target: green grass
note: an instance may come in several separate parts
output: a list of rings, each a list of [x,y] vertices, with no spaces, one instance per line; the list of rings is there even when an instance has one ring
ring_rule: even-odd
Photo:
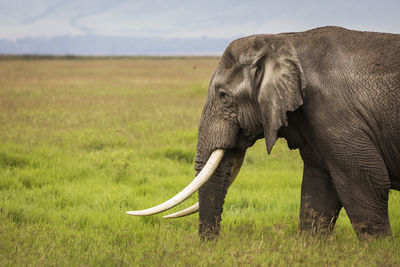
[[[263,139],[248,151],[242,170],[235,182],[229,190],[224,208],[221,236],[217,242],[200,243],[197,233],[198,215],[175,220],[163,220],[160,215],[148,217],[133,217],[125,215],[125,211],[147,208],[168,199],[190,182],[194,175],[193,167],[198,123],[206,95],[208,81],[218,61],[214,58],[114,58],[108,59],[94,58],[31,59],[7,58],[0,61],[0,265],[141,265],[145,266],[214,265],[340,265],[377,266],[400,265],[400,193],[390,192],[390,217],[394,235],[394,240],[358,241],[346,215],[342,212],[333,235],[328,237],[311,237],[297,232],[302,165],[297,151],[289,151],[284,141],[279,141],[271,155],[267,156]],[[176,211],[195,203],[198,197],[194,196],[170,212]]]

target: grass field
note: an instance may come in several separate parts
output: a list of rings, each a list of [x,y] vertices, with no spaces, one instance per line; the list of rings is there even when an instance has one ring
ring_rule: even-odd
[[[194,175],[193,167],[199,118],[206,95],[208,81],[219,59],[213,58],[38,58],[23,59],[2,57],[0,61],[0,266],[27,265],[95,265],[192,266],[225,265],[328,266],[332,265],[383,266],[400,265],[400,193],[392,191],[390,197],[390,217],[394,236],[393,240],[358,241],[346,215],[342,212],[333,235],[328,237],[314,237],[299,235],[297,230],[302,164],[297,151],[289,151],[284,141],[279,141],[270,156],[266,154],[264,141],[260,140],[248,151],[242,170],[228,193],[223,215],[221,238],[216,242],[200,242],[197,233],[198,215],[175,220],[163,220],[160,215],[148,217],[133,217],[125,215],[125,211],[147,208],[168,199],[190,182]],[[198,196],[194,196],[185,203],[171,211],[177,211],[196,202]]]

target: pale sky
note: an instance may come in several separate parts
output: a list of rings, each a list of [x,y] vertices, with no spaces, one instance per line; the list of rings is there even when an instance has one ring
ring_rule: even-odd
[[[240,1],[234,0],[203,0],[189,1],[167,0],[163,1],[155,0],[58,0],[0,0],[0,39],[15,39],[25,37],[48,37],[69,35],[74,36],[90,35],[117,36],[198,38],[198,37],[221,38],[232,38],[257,33],[273,33],[293,31],[301,31],[321,26],[334,25],[354,29],[400,33],[400,0],[367,0],[363,1],[349,0],[331,0],[327,1],[307,0]]]

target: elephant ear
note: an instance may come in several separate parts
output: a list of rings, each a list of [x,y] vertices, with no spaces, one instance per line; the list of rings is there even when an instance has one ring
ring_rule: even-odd
[[[306,83],[304,77],[303,72],[293,47],[284,37],[273,41],[269,40],[267,46],[260,57],[257,63],[259,71],[257,71],[259,77],[255,77],[256,85],[259,78],[258,87],[258,103],[260,108],[265,140],[268,154],[270,154],[273,146],[277,139],[277,132],[283,125],[287,126],[287,112],[297,110],[303,103],[303,94]]]

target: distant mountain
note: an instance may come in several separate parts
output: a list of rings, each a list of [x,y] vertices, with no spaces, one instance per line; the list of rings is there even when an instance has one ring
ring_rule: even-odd
[[[48,38],[43,37],[27,38],[23,38],[15,40],[0,39],[0,54],[27,54],[50,55],[220,55],[232,39],[213,39],[204,37],[195,39],[171,38],[150,38],[128,37],[115,37],[105,36],[89,35],[87,36],[64,36]]]

